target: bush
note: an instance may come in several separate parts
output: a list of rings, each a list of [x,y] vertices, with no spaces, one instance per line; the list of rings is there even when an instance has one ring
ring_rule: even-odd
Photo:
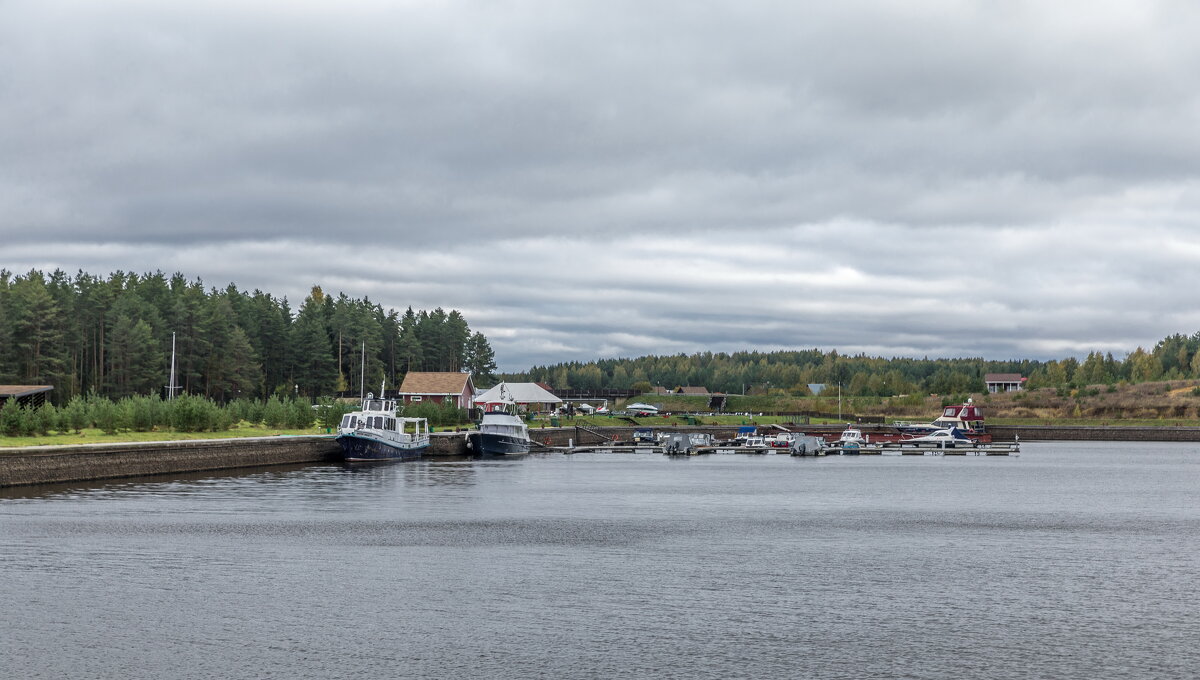
[[[267,401],[263,410],[262,421],[268,428],[281,428],[285,426],[288,420],[288,409],[284,402],[280,399],[278,395],[272,395]]]
[[[356,405],[337,400],[329,397],[318,398],[317,418],[320,428],[337,428],[345,414],[357,410]]]
[[[126,397],[119,402],[124,421],[128,427],[136,431],[143,432],[151,431],[157,426],[165,422],[165,414],[166,408],[164,402],[156,395],[151,396],[144,396]]]
[[[293,399],[288,406],[287,426],[291,429],[307,429],[313,426],[316,414],[310,402],[306,399]]]
[[[60,415],[62,431],[71,430],[78,434],[88,423],[88,408],[87,401],[83,396],[75,395],[62,410]]]
[[[430,426],[449,426],[467,422],[467,416],[465,411],[450,403],[440,404],[430,401],[406,405],[403,411],[403,417],[424,418],[429,421]]]
[[[94,425],[100,429],[106,434],[112,435],[117,433],[120,428],[120,415],[118,407],[109,400],[102,398],[94,398],[91,402],[89,411]]]
[[[169,402],[169,418],[172,428],[181,432],[197,432],[222,429],[228,429],[230,422],[230,417],[225,411],[205,396],[183,394]]]
[[[29,434],[45,436],[49,434],[50,430],[54,429],[57,418],[57,413],[55,407],[48,403],[40,407],[34,409],[27,413]]]
[[[0,410],[0,431],[4,436],[13,437],[24,436],[26,427],[24,409],[14,402],[8,402]]]

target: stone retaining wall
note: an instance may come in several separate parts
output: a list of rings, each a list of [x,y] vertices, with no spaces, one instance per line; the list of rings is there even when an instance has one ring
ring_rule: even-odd
[[[339,448],[331,437],[278,436],[273,437],[65,446],[32,447],[17,449],[0,449],[0,486],[8,486],[82,481],[98,479],[288,464],[325,462],[338,459]]]

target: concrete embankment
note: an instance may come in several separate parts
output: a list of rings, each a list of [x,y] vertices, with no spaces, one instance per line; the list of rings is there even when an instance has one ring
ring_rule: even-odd
[[[332,438],[313,436],[277,436],[249,438],[155,442],[139,442],[87,445],[33,447],[0,449],[0,486],[8,486],[81,481],[100,479],[300,463],[313,463],[336,459],[338,447]]]

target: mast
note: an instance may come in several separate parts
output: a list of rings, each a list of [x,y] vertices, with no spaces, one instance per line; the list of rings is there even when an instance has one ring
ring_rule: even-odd
[[[360,401],[365,393],[365,339],[362,344],[360,375]],[[382,397],[382,391],[381,393],[381,399]]]
[[[172,400],[176,389],[175,380],[176,356],[176,334],[173,330],[172,335],[172,350],[168,389],[168,400]]]

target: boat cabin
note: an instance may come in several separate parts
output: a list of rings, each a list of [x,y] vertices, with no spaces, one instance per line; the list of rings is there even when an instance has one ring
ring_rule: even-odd
[[[940,417],[934,421],[933,426],[940,429],[957,428],[964,431],[979,432],[984,432],[984,417],[982,408],[973,404],[973,400],[969,400],[963,404],[947,406]]]

